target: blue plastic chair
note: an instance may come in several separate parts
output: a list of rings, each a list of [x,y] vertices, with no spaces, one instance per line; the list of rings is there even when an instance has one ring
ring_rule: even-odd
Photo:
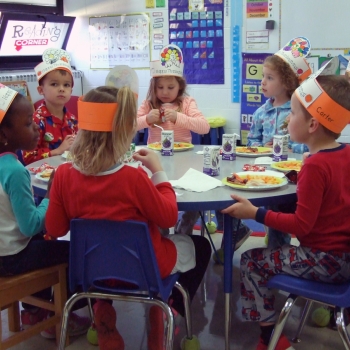
[[[192,139],[192,144],[197,145],[201,144],[201,135],[200,135],[197,133],[191,131]]]
[[[350,281],[342,284],[331,284],[322,282],[307,280],[292,276],[280,274],[272,277],[268,282],[268,287],[286,291],[290,293],[282,310],[275,326],[274,331],[269,343],[268,350],[274,350],[290,312],[297,298],[301,297],[306,299],[310,302],[314,301],[332,306],[335,308],[334,314],[336,318],[337,329],[344,345],[345,349],[350,350],[350,345],[349,336],[346,329],[346,325],[344,319],[344,312],[346,308],[350,307]],[[311,305],[309,302],[306,306],[306,312],[303,313],[300,324],[303,326]],[[296,342],[301,341],[296,337]],[[298,332],[301,330],[300,325]]]
[[[183,339],[183,349],[196,349],[189,344],[199,343],[197,338],[192,335],[192,329],[189,299],[188,293],[177,281],[180,275],[179,273],[171,275],[165,279],[161,279],[147,225],[141,222],[131,221],[124,222],[104,220],[75,219],[71,221],[70,240],[69,283],[72,293],[81,285],[83,292],[75,294],[68,300],[64,308],[59,349],[64,350],[67,331],[68,317],[74,303],[83,298],[92,299],[90,298],[117,300],[129,302],[138,302],[152,304],[161,307],[165,314],[167,319],[166,350],[172,349],[173,344],[174,322],[172,311],[167,302],[174,286],[181,292],[184,301],[187,337]],[[100,282],[105,279],[116,279],[127,283],[129,287],[110,287]],[[90,312],[93,319],[92,309],[90,304]]]

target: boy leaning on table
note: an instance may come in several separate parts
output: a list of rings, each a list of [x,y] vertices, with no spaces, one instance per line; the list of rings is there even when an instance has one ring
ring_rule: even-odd
[[[272,276],[281,273],[329,283],[340,283],[350,279],[350,221],[347,216],[350,211],[350,183],[348,179],[350,172],[350,146],[336,142],[342,130],[350,122],[350,84],[344,76],[324,76],[323,67],[302,84],[292,96],[288,128],[292,141],[304,143],[309,147],[310,153],[298,175],[297,192],[298,201],[295,214],[286,214],[255,207],[248,200],[236,195],[230,195],[237,202],[221,212],[242,219],[253,219],[270,227],[295,234],[301,246],[286,245],[276,248],[257,248],[242,253],[240,266],[241,284],[242,316],[247,321],[260,321],[261,335],[257,350],[266,350],[274,327],[276,314],[274,307],[275,298],[271,291],[266,287],[268,279]],[[279,350],[292,349],[287,338],[282,334],[275,349]]]
[[[57,155],[62,155],[65,151],[69,149],[73,142],[74,136],[78,130],[77,118],[66,109],[65,105],[70,100],[74,83],[72,69],[70,65],[70,56],[65,50],[59,49],[46,49],[43,54],[43,61],[34,68],[39,85],[37,89],[40,95],[44,96],[44,100],[34,113],[33,118],[36,123],[39,126],[40,136],[37,147],[33,150],[23,151],[23,160],[27,165],[36,161],[42,159]]]

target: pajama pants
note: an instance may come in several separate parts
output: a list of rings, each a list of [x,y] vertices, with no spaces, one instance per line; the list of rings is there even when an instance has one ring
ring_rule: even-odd
[[[275,296],[269,288],[267,288],[267,283],[270,277],[281,273],[310,280],[320,281],[328,283],[342,283],[350,279],[350,253],[326,252],[300,246],[285,245],[277,248],[258,248],[246,251],[241,255],[240,268],[240,284],[241,290],[242,312],[243,319],[248,321],[271,322],[276,322],[276,313],[274,307]]]

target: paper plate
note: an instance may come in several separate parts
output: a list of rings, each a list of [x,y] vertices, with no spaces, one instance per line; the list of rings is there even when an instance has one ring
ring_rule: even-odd
[[[240,177],[244,179],[248,177],[248,176],[253,179],[260,179],[264,178],[267,179],[267,178],[271,179],[274,183],[263,185],[257,185],[259,186],[251,185],[242,185],[231,183],[227,181],[227,177],[221,180],[223,184],[228,186],[239,190],[252,191],[263,191],[272,190],[283,186],[287,184],[288,183],[286,178],[285,177],[275,176],[264,174],[258,174],[256,173],[252,174],[248,174],[244,172],[241,172],[236,174],[240,176]]]
[[[250,157],[256,157],[272,155],[274,153],[273,152],[272,148],[266,147],[252,147],[250,148],[257,149],[259,150],[257,152],[253,152],[249,151],[249,148],[251,147],[243,147],[239,146],[237,147],[236,148],[236,154],[237,156]]]
[[[275,162],[270,165],[271,167],[272,168],[285,173],[290,171],[291,170],[295,170],[299,172],[301,170],[302,162],[301,160],[289,160],[291,161],[286,160],[288,161]]]
[[[174,152],[179,152],[188,150],[194,148],[194,145],[190,143],[180,142],[175,142],[174,145]],[[153,150],[161,151],[161,143],[159,142],[155,142],[157,143],[152,143],[147,145],[147,147]]]
[[[51,177],[44,177],[40,176],[43,174],[41,173],[39,173],[35,175],[35,178],[41,181],[45,182],[49,182],[50,178]]]

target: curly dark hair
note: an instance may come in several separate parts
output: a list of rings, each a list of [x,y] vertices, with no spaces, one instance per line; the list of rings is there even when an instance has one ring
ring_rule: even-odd
[[[295,90],[297,89],[300,83],[297,75],[292,69],[289,64],[277,55],[267,56],[263,64],[269,67],[280,75],[283,86],[287,89],[287,93],[290,98]]]

